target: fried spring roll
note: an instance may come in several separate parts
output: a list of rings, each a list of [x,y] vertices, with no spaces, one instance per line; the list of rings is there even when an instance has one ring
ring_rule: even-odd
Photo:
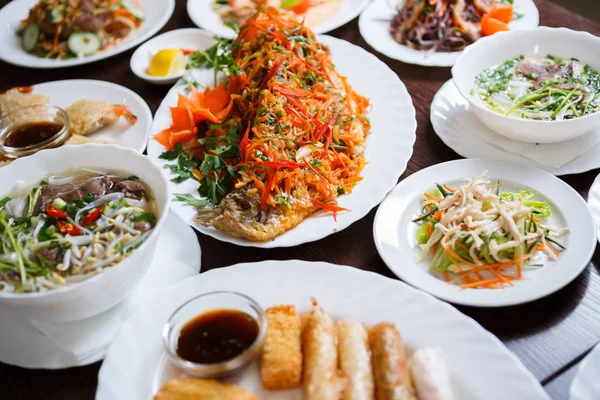
[[[338,322],[337,326],[338,330],[338,343],[341,372],[346,377],[346,383],[343,395],[343,400],[374,400],[374,384],[371,364],[370,353],[368,346],[368,334],[363,322],[356,320],[346,319]]]
[[[329,317],[313,299],[313,307],[304,327],[302,335],[302,341],[304,356],[303,384],[305,400],[339,400],[344,388],[345,380],[337,374],[337,336],[334,321]]]
[[[209,379],[174,379],[165,383],[153,399],[156,400],[258,400],[258,397],[242,388],[231,384],[221,383],[215,380]]]
[[[376,400],[415,400],[413,388],[408,367],[407,366],[404,346],[399,333],[394,325],[390,323],[381,323],[369,329],[369,340],[372,357],[372,362],[376,391]]]
[[[409,361],[409,365],[415,385],[419,400],[453,400],[452,388],[450,382],[448,370],[441,350],[437,348],[424,348],[416,351]]]
[[[301,384],[302,370],[301,331],[302,327],[301,319],[293,305],[281,305],[268,308],[265,312],[267,319],[267,332],[261,358],[261,377],[264,388],[270,390],[283,390],[297,387]]]

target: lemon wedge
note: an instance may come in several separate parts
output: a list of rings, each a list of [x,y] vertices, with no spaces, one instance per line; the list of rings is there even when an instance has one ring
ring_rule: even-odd
[[[187,58],[180,49],[163,49],[154,54],[147,70],[148,75],[153,76],[169,76],[178,74],[184,70],[187,63]]]

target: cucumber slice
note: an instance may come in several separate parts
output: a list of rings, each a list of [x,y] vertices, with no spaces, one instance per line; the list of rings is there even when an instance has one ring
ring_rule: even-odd
[[[40,34],[40,27],[35,23],[29,23],[25,28],[23,32],[22,43],[24,49],[28,52],[32,51],[39,40]]]
[[[145,14],[144,10],[137,5],[133,0],[121,0],[121,6],[131,12],[132,15],[139,20],[144,20],[145,18]]]
[[[98,51],[101,47],[101,41],[97,34],[90,32],[75,32],[69,36],[68,41],[68,47],[71,52],[76,55],[82,55],[87,56],[93,54]]]

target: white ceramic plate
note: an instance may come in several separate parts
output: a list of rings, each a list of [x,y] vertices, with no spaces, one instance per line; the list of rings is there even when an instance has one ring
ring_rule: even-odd
[[[563,175],[581,173],[600,167],[600,130],[565,143],[532,145],[502,137],[489,129],[472,113],[469,103],[459,92],[451,79],[444,84],[434,97],[431,107],[430,119],[435,132],[445,144],[463,157],[474,158],[488,158],[543,169],[555,175]],[[556,163],[560,157],[570,161],[563,163],[557,163],[555,167],[549,166],[529,158],[534,155],[540,161]],[[522,155],[527,153],[530,157]]]
[[[588,195],[587,203],[594,220],[596,227],[598,231],[598,239],[600,242],[600,174],[595,179],[592,185],[589,190]]]
[[[571,385],[570,392],[570,400],[597,400],[600,396],[600,382],[598,378],[600,375],[600,345],[596,345],[590,353],[583,360]]]
[[[154,35],[168,22],[174,10],[175,0],[139,0],[146,14],[146,18],[140,27],[136,30],[121,43],[97,54],[88,57],[63,60],[49,59],[44,59],[28,53],[22,48],[21,39],[15,32],[20,26],[19,21],[27,17],[30,10],[39,0],[14,0],[0,10],[0,43],[4,44],[0,55],[0,59],[12,64],[32,68],[59,68],[75,66],[90,63],[110,57],[130,49],[138,45]]]
[[[58,346],[50,339],[38,330],[28,320],[5,315],[0,326],[0,336],[2,340],[0,344],[0,362],[26,368],[60,369],[87,365],[100,360],[104,357],[107,346],[83,359],[78,359],[71,353]],[[195,232],[185,224],[174,214],[170,213],[162,228],[159,238],[159,249],[172,254],[175,259],[199,271],[201,256],[200,247]]]
[[[146,148],[148,134],[152,121],[152,114],[148,105],[139,95],[127,88],[113,83],[96,80],[63,80],[38,84],[33,86],[34,92],[50,97],[50,103],[64,109],[78,100],[87,99],[110,102],[127,106],[138,118],[135,124],[131,125],[122,118],[116,122],[90,135],[89,138],[97,140],[106,140],[125,148],[130,148],[140,153]]]
[[[365,156],[368,163],[362,173],[364,180],[357,184],[352,193],[339,198],[339,205],[352,211],[338,214],[336,223],[330,213],[317,214],[307,219],[293,229],[268,242],[258,243],[236,238],[215,229],[203,227],[193,221],[197,211],[181,202],[171,201],[171,209],[179,216],[201,232],[221,240],[245,246],[264,247],[282,247],[293,246],[320,239],[345,228],[363,217],[383,199],[385,195],[397,182],[412,154],[416,128],[415,111],[409,94],[397,75],[373,55],[347,42],[327,36],[321,36],[320,40],[330,47],[333,61],[341,75],[348,77],[348,81],[358,93],[371,99],[372,110],[368,115],[372,127],[370,136],[366,140]],[[156,113],[148,145],[148,154],[157,164],[164,165],[168,162],[157,157],[166,150],[163,146],[153,139],[153,135],[169,127],[171,123],[170,106],[176,105],[178,93],[184,93],[185,85],[180,84],[173,87],[163,101]],[[191,179],[181,184],[170,183],[171,193],[188,193],[197,195],[198,183]],[[196,70],[193,75],[199,83],[212,85],[213,80],[212,70]]]
[[[214,0],[187,0],[187,7],[188,15],[196,25],[209,31],[219,36],[227,38],[235,38],[236,34],[232,29],[224,24],[220,16],[213,8]],[[340,4],[336,12],[324,21],[311,29],[316,33],[325,33],[337,28],[357,17],[367,4],[369,0],[339,0]]]
[[[214,44],[211,34],[201,29],[188,28],[169,31],[150,40],[139,47],[133,54],[130,61],[130,67],[133,73],[140,78],[155,84],[173,84],[183,76],[185,72],[175,75],[163,77],[151,76],[146,73],[147,69],[154,54],[161,50],[170,48],[192,50],[204,50]]]
[[[397,2],[393,0],[374,0],[362,13],[359,20],[360,33],[368,44],[379,52],[389,57],[406,63],[427,66],[448,67],[453,65],[462,52],[443,52],[429,53],[409,48],[394,41],[389,31],[390,22],[397,12],[394,6]],[[539,14],[533,0],[514,0],[515,13],[523,14],[521,18],[514,20],[509,24],[512,29],[527,29],[537,27],[539,23]]]
[[[182,374],[167,361],[162,339],[162,329],[170,314],[185,301],[200,294],[217,290],[229,290],[241,292],[253,298],[264,307],[283,303],[294,304],[302,312],[310,309],[310,297],[315,297],[328,313],[337,318],[359,318],[369,325],[384,321],[395,323],[409,349],[427,346],[441,347],[449,367],[455,399],[529,399],[549,399],[533,376],[501,342],[471,319],[461,314],[454,308],[400,282],[372,273],[345,266],[292,260],[288,261],[266,261],[212,270],[198,277],[190,278],[158,294],[154,300],[141,309],[126,322],[108,351],[100,372],[96,400],[150,399],[166,379]],[[262,389],[258,367],[254,365],[237,378],[237,383],[252,391],[261,399],[300,399],[299,391],[269,392]]]
[[[401,181],[380,205],[374,221],[374,239],[379,253],[390,269],[404,281],[437,297],[453,303],[473,306],[490,307],[506,306],[532,301],[548,295],[562,288],[578,276],[588,264],[593,254],[596,244],[595,226],[587,206],[579,194],[561,180],[541,170],[495,161],[470,159],[446,162],[422,170]],[[480,176],[485,170],[492,181],[499,179],[502,184],[501,192],[516,191],[531,188],[538,196],[551,204],[552,214],[547,223],[552,226],[570,227],[570,233],[560,238],[567,248],[558,260],[536,270],[524,271],[524,280],[514,281],[514,286],[502,290],[484,289],[461,290],[458,285],[449,284],[429,272],[429,259],[417,264],[415,261],[420,252],[415,235],[418,225],[410,221],[417,216],[423,193],[437,183],[458,187],[464,179]]]

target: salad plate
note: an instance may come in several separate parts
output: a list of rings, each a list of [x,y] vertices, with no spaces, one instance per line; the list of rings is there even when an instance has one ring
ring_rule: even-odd
[[[582,361],[574,378],[570,388],[570,400],[592,400],[597,398],[600,393],[600,385],[598,381],[598,377],[600,374],[600,345],[596,345],[588,355]]]
[[[588,194],[587,203],[596,225],[597,229],[600,229],[600,175],[595,178],[595,179],[592,185],[589,190]],[[600,242],[600,231],[598,234],[598,239]]]
[[[412,154],[416,128],[415,111],[412,101],[405,87],[396,74],[374,56],[364,50],[345,41],[326,36],[320,36],[319,40],[328,46],[331,51],[332,60],[340,74],[347,77],[348,81],[357,92],[369,99],[371,108],[367,115],[370,121],[371,132],[366,139],[364,149],[364,157],[368,163],[361,172],[363,179],[353,189],[351,194],[340,196],[338,205],[351,211],[337,214],[337,221],[329,214],[319,213],[305,219],[295,227],[271,240],[260,242],[237,238],[214,228],[200,225],[195,219],[197,211],[182,201],[172,201],[171,210],[199,231],[220,240],[240,245],[268,248],[293,246],[317,240],[344,229],[364,216],[383,199],[385,195],[396,183]],[[185,83],[178,83],[168,93],[156,113],[148,144],[148,155],[159,165],[165,166],[171,162],[159,157],[167,149],[153,137],[171,125],[170,107],[177,105],[179,94],[187,95],[189,88]],[[171,193],[198,195],[198,181],[190,179],[181,183],[170,182]],[[192,79],[199,83],[200,87],[213,86],[213,71],[206,69],[195,69],[190,71]]]
[[[236,34],[234,30],[225,24],[219,14],[215,9],[215,4],[221,4],[215,0],[187,0],[187,7],[188,14],[194,24],[213,33],[218,36],[226,38],[235,38]],[[325,33],[335,29],[347,23],[360,14],[360,13],[368,3],[368,0],[327,0],[330,2],[338,2],[336,10],[330,15],[316,16],[318,19],[316,25],[310,26],[315,33]]]
[[[407,63],[425,66],[446,67],[453,66],[462,51],[435,52],[413,49],[394,40],[390,32],[390,25],[393,19],[398,13],[397,4],[403,4],[389,0],[375,0],[360,14],[359,25],[360,33],[365,40],[372,48],[388,57]],[[532,0],[514,0],[514,15],[519,17],[514,19],[509,23],[510,29],[529,29],[539,26],[539,14],[537,8]]]
[[[587,267],[596,246],[595,226],[587,206],[579,194],[561,180],[541,170],[495,161],[468,159],[443,163],[421,170],[399,183],[380,206],[374,221],[374,236],[378,251],[390,269],[399,277],[408,283],[452,303],[484,307],[495,307],[519,304],[535,300],[555,292],[576,278]],[[442,213],[441,217],[432,212],[434,220],[420,217],[421,209],[428,210],[422,198],[448,197],[448,194],[430,193],[437,184],[455,188],[451,197],[458,200],[435,203]],[[477,178],[487,171],[490,186],[471,187],[466,178]],[[423,231],[418,228],[428,221],[432,223],[434,233],[440,230],[444,235],[430,233],[422,240]],[[418,244],[433,243],[439,236],[443,237],[434,251]],[[488,265],[494,267],[490,271],[500,275],[488,280],[484,274]],[[494,247],[515,239],[504,247],[507,253],[494,253]],[[453,224],[448,221],[455,215],[473,215],[459,219]],[[483,277],[466,274],[470,269],[481,272]],[[503,280],[508,276],[508,283],[485,285],[489,283]],[[505,229],[509,229],[511,233],[500,239]],[[443,205],[449,203],[455,205],[453,210]],[[552,244],[552,249],[538,246],[541,241],[545,247]],[[439,256],[429,254],[441,249]],[[460,203],[461,198],[475,200]],[[452,241],[453,235],[464,240]],[[538,258],[547,253],[554,256]],[[483,212],[486,217],[476,217]],[[484,225],[485,219],[492,225]],[[479,195],[486,199],[482,202]],[[479,244],[473,245],[473,239]]]
[[[140,26],[135,29],[119,43],[88,56],[74,57],[62,59],[44,58],[31,54],[24,50],[21,37],[17,35],[21,20],[27,18],[30,9],[40,1],[38,0],[20,0],[11,2],[0,10],[0,41],[5,45],[0,57],[3,61],[20,66],[32,68],[60,68],[81,65],[108,58],[128,50],[142,43],[155,34],[167,23],[173,12],[175,4],[175,0],[139,0],[140,8],[144,11]]]
[[[472,158],[488,158],[542,169],[555,175],[564,175],[582,173],[600,167],[600,128],[583,136],[561,143],[539,144],[539,145],[512,140],[499,135],[484,125],[474,114],[469,103],[459,92],[452,80],[448,80],[441,88],[434,97],[431,106],[430,119],[435,132],[446,145],[463,157]]]
[[[512,353],[496,338],[470,318],[461,314],[451,306],[398,281],[349,267],[325,263],[290,260],[241,264],[207,272],[198,277],[191,278],[161,292],[127,321],[109,349],[98,376],[97,400],[114,400],[138,398],[151,398],[165,381],[183,375],[166,357],[162,333],[169,316],[185,301],[204,293],[220,290],[240,292],[252,298],[263,307],[284,303],[293,304],[302,312],[310,308],[310,297],[317,299],[320,305],[334,317],[349,317],[362,319],[368,326],[385,319],[397,326],[408,349],[426,345],[435,345],[441,349],[449,367],[451,384],[456,398],[504,399],[509,398],[548,399],[547,395],[534,377]],[[280,399],[301,398],[298,390],[268,391],[262,389],[257,362],[239,375],[228,379],[256,394],[261,399]]]
[[[66,324],[62,326],[43,325],[12,315],[4,315],[4,322],[0,326],[0,334],[3,339],[0,349],[0,362],[25,368],[58,369],[89,365],[102,359],[110,342],[116,333],[118,327],[114,329],[112,336],[95,337],[93,342],[85,345],[94,349],[78,355],[73,349],[68,349],[60,342],[64,340],[61,336],[73,336],[80,332],[88,330],[90,325],[95,326],[102,321],[113,320],[111,313],[122,313],[122,310],[110,310],[105,313],[84,322],[85,327],[79,322]],[[187,276],[191,276],[200,270],[201,251],[195,233],[175,215],[170,213],[160,233],[157,250],[172,257],[190,270]],[[151,274],[168,275],[168,272],[159,272],[169,265],[165,264],[158,268],[151,268]],[[156,283],[148,286],[166,287]],[[146,285],[144,279],[140,285]],[[116,308],[124,307],[120,304]],[[48,335],[41,330],[48,331]]]

